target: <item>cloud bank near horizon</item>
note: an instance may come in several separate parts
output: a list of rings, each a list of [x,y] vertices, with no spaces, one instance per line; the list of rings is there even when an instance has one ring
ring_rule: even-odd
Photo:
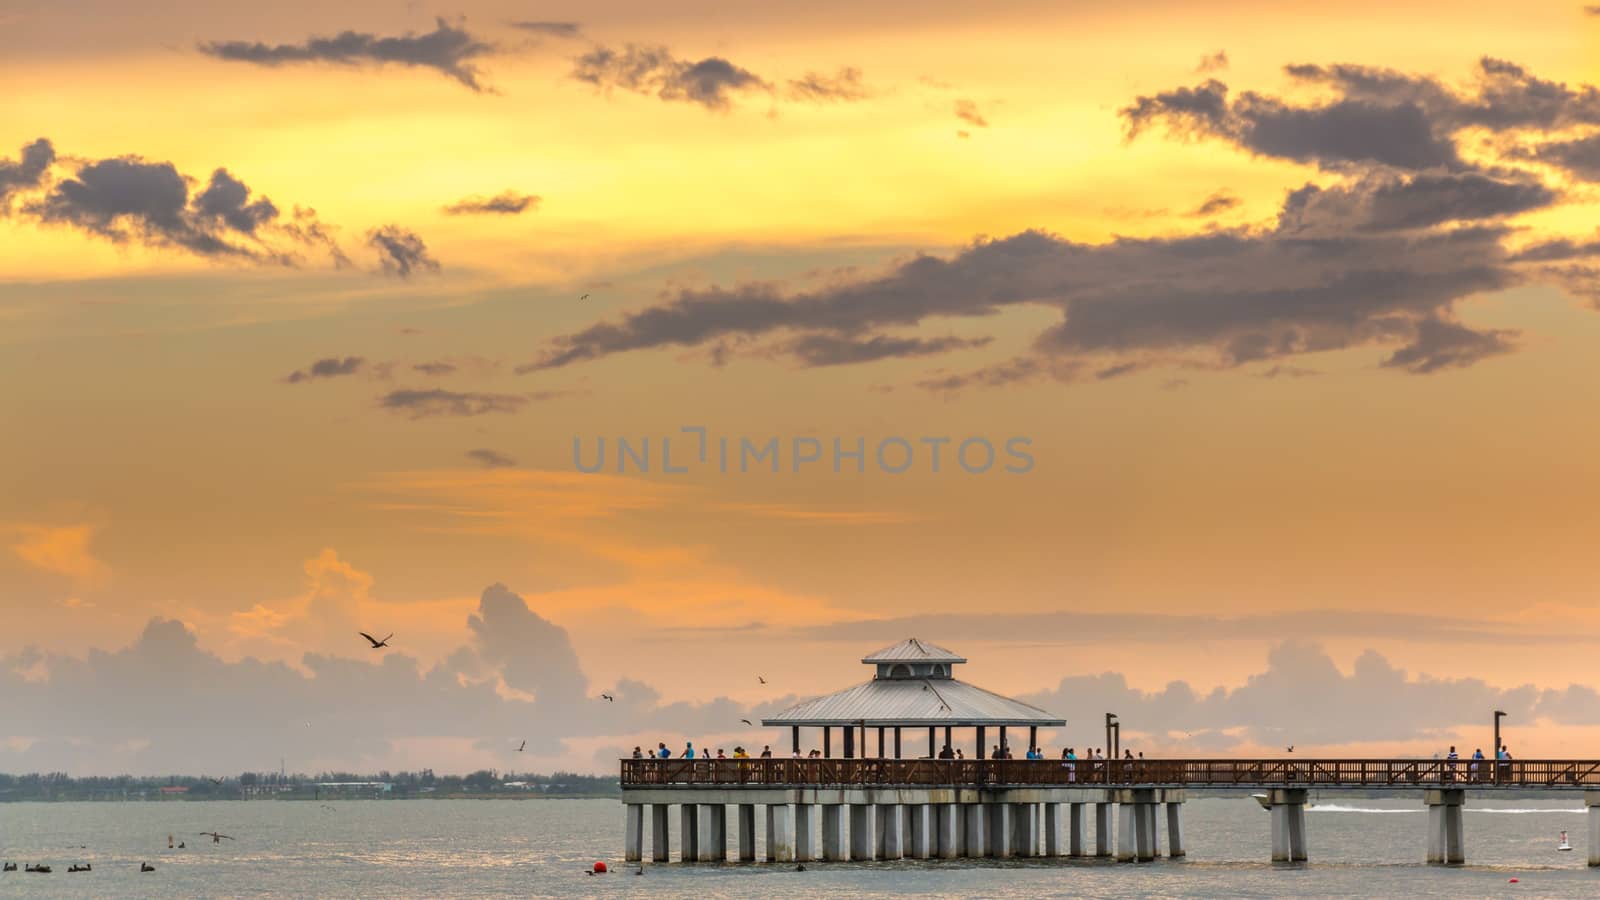
[[[702,702],[663,703],[659,686],[630,678],[604,688],[590,684],[567,633],[502,584],[485,589],[468,621],[470,640],[427,669],[402,650],[385,653],[380,662],[310,652],[302,658],[303,668],[251,658],[229,663],[201,647],[196,632],[177,620],[153,618],[136,641],[119,651],[91,650],[84,659],[31,650],[0,657],[0,689],[8,699],[8,713],[0,729],[0,771],[66,771],[76,774],[228,772],[269,768],[281,756],[327,768],[363,771],[395,767],[400,745],[433,742],[496,754],[528,739],[529,753],[517,762],[569,755],[579,746],[620,747],[663,740],[678,748],[682,741],[786,745],[787,735],[742,727],[804,698],[792,694],[754,705],[721,697]],[[1580,726],[1600,724],[1600,691],[1577,684],[1558,689],[1491,685],[1480,679],[1412,675],[1370,649],[1346,673],[1315,643],[1287,642],[1273,648],[1265,670],[1235,687],[1200,693],[1181,680],[1153,692],[1131,688],[1124,672],[1066,675],[1055,686],[1019,696],[1068,719],[1070,733],[1115,708],[1141,748],[1215,754],[1286,743],[1329,748],[1380,741],[1417,743],[1419,754],[1498,707],[1521,721]],[[602,749],[593,767],[607,769]]]

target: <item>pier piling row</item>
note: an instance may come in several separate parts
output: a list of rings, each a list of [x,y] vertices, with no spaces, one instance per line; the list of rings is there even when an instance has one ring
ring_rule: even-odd
[[[1167,856],[1183,857],[1182,788],[1143,788],[875,789],[771,788],[638,788],[625,793],[625,859],[630,862],[643,861],[646,818],[650,824],[652,861],[671,862],[670,807],[679,806],[678,862],[721,862],[730,859],[727,809],[736,809],[735,858],[746,863],[757,860],[756,833],[760,808],[764,808],[765,862],[789,862],[865,860],[1113,856],[1111,824],[1114,816],[1120,827],[1114,854],[1120,859],[1149,861],[1161,855],[1161,806],[1165,806]],[[1088,811],[1093,807],[1097,829],[1091,850]]]
[[[646,818],[650,829],[650,860],[672,862],[670,807],[678,806],[678,862],[724,862],[730,860],[727,810],[736,810],[736,860],[757,862],[756,832],[765,823],[765,862],[986,858],[1114,858],[1124,863],[1186,857],[1183,817],[1186,789],[1166,787],[1081,788],[679,788],[633,789],[625,792],[625,859],[631,863],[644,860]],[[1424,790],[1426,863],[1459,866],[1466,862],[1463,817],[1467,790],[1461,787]],[[1266,794],[1271,860],[1297,864],[1309,860],[1306,818],[1309,788],[1273,788]],[[1600,790],[1584,791],[1588,830],[1588,866],[1600,868]],[[1093,843],[1090,839],[1090,809],[1093,813]]]

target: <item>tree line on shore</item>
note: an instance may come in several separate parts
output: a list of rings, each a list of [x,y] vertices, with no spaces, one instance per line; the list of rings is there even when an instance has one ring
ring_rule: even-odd
[[[244,772],[236,775],[74,776],[62,772],[17,774],[0,773],[0,802],[96,800],[229,799],[305,799],[338,796],[380,796],[393,799],[467,795],[542,796],[584,796],[613,795],[621,791],[617,777],[560,772],[549,774],[503,772],[487,768],[463,775],[439,775],[429,768],[418,771],[359,773],[336,771],[316,773]]]

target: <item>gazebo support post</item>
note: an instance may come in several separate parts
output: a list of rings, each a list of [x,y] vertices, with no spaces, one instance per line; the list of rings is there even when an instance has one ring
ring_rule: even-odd
[[[894,726],[894,758],[898,759],[902,759],[902,741],[901,726]]]
[[[986,727],[979,725],[976,730],[977,759],[981,759],[985,758],[986,740]]]

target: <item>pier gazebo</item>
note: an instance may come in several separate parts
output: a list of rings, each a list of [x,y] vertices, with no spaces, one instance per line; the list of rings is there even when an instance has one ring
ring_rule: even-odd
[[[861,663],[875,667],[874,678],[859,685],[800,703],[762,721],[765,727],[790,727],[793,751],[801,753],[801,728],[822,728],[822,756],[833,757],[832,739],[835,728],[841,733],[843,758],[868,758],[868,730],[877,730],[876,758],[905,758],[904,730],[926,731],[927,753],[914,755],[932,759],[955,747],[955,729],[975,729],[976,758],[985,758],[989,728],[998,729],[994,750],[1003,759],[1012,748],[1007,728],[1028,728],[1027,747],[1036,747],[1039,727],[1063,727],[1065,721],[1037,707],[994,693],[954,678],[953,668],[968,661],[954,652],[913,637],[863,657]]]

